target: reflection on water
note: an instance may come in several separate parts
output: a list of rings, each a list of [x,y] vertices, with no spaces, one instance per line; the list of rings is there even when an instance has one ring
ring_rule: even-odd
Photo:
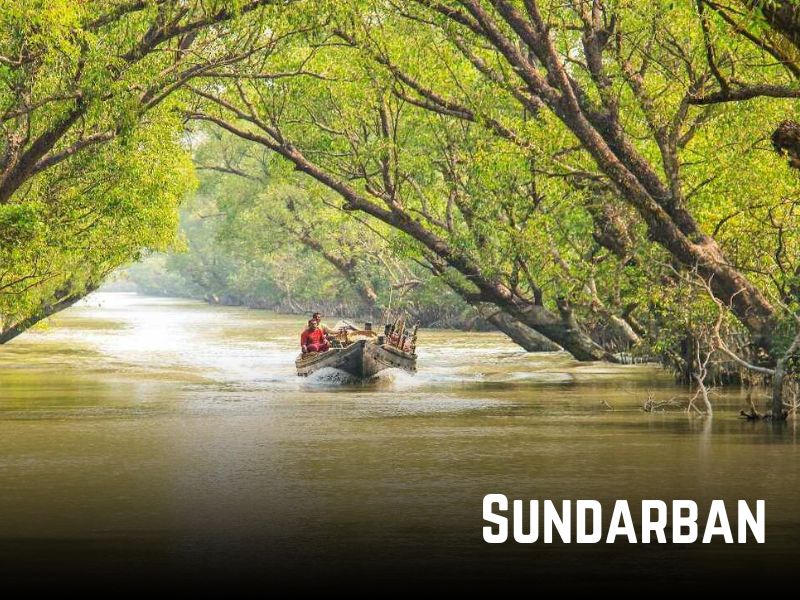
[[[769,551],[798,552],[797,446],[794,427],[745,422],[735,417],[745,398],[737,389],[715,397],[717,413],[712,421],[677,412],[646,414],[640,408],[647,398],[686,397],[665,372],[648,366],[579,365],[563,354],[525,354],[496,334],[425,331],[420,333],[419,374],[389,373],[370,384],[342,384],[329,377],[297,378],[293,366],[303,317],[122,294],[96,294],[58,317],[45,329],[29,333],[0,350],[0,564],[22,560],[22,572],[54,567],[47,553],[59,539],[80,556],[116,557],[130,569],[125,553],[136,547],[162,567],[186,568],[264,560],[275,569],[303,566],[320,578],[354,569],[353,560],[368,560],[399,570],[427,555],[478,572],[487,565],[486,547],[480,545],[481,499],[489,491],[520,498],[622,498],[767,499]],[[503,568],[531,558],[495,547],[487,558]],[[565,553],[558,564],[569,566],[572,554]]]

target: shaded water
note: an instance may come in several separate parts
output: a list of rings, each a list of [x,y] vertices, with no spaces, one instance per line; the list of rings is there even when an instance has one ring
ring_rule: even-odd
[[[186,301],[100,293],[57,317],[48,328],[30,333],[0,349],[0,574],[19,578],[97,576],[116,578],[155,574],[168,577],[320,582],[408,577],[411,572],[428,581],[489,581],[581,573],[588,580],[725,576],[745,563],[759,569],[797,558],[800,547],[800,475],[795,427],[745,422],[735,417],[745,398],[736,390],[715,397],[716,414],[712,420],[676,412],[647,414],[640,409],[645,399],[687,398],[664,371],[648,366],[579,365],[563,354],[526,355],[497,334],[421,331],[418,374],[390,373],[367,385],[344,384],[327,375],[298,379],[293,369],[301,318]],[[642,547],[632,553],[627,546],[485,546],[481,541],[483,495],[492,491],[518,498],[673,499],[767,499],[767,544],[762,546]]]

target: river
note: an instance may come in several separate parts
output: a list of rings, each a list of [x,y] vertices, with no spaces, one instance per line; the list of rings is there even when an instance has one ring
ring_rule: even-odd
[[[91,568],[92,578],[137,581],[147,577],[192,581],[264,580],[285,583],[408,581],[409,574],[431,583],[516,581],[582,573],[588,582],[611,583],[621,576],[639,580],[736,576],[738,569],[767,570],[797,558],[800,550],[800,475],[796,427],[747,422],[736,417],[745,400],[738,388],[714,396],[716,415],[711,419],[675,411],[644,413],[644,400],[688,397],[666,372],[651,366],[580,365],[563,354],[525,354],[498,334],[424,330],[419,333],[419,374],[389,373],[370,384],[352,385],[324,377],[296,378],[293,368],[303,318],[181,300],[112,293],[98,293],[0,349],[0,574],[21,582],[47,576],[79,579]],[[492,491],[518,498],[644,499],[767,499],[767,544],[738,546],[600,545],[576,550],[573,545],[489,546],[481,542],[483,496]]]

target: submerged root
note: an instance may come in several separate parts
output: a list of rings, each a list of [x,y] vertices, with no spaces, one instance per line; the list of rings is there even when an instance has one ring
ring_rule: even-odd
[[[750,406],[749,411],[741,410],[740,415],[748,420],[753,421],[757,420],[770,419],[772,415],[767,413],[762,413],[757,410],[753,401],[751,397],[751,393],[748,393],[748,398]]]
[[[784,383],[782,390],[782,398],[783,414],[784,418],[796,418],[798,413],[798,407],[800,407],[800,382],[798,382],[797,376],[793,375],[788,377]]]
[[[652,392],[648,392],[648,397],[644,402],[642,407],[644,412],[662,412],[670,408],[675,408],[680,406],[680,404],[677,397],[673,397],[667,400],[656,400]]]
[[[782,407],[778,420],[784,420],[792,418],[797,418],[798,410],[800,406],[800,398],[798,398],[797,387],[796,382],[792,381],[790,385],[783,388],[781,396],[781,401]],[[772,420],[774,417],[774,412],[770,410],[762,412],[757,409],[751,396],[753,391],[752,389],[748,391],[747,402],[750,408],[740,410],[739,416],[751,421],[762,420]],[[761,396],[768,401],[772,399],[772,395]]]

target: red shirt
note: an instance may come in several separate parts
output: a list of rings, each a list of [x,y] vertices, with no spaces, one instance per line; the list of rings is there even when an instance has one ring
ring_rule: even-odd
[[[324,342],[326,338],[324,333],[321,329],[317,328],[313,330],[306,329],[302,332],[301,337],[301,346],[305,347],[306,346],[311,343],[318,343],[320,344]]]

